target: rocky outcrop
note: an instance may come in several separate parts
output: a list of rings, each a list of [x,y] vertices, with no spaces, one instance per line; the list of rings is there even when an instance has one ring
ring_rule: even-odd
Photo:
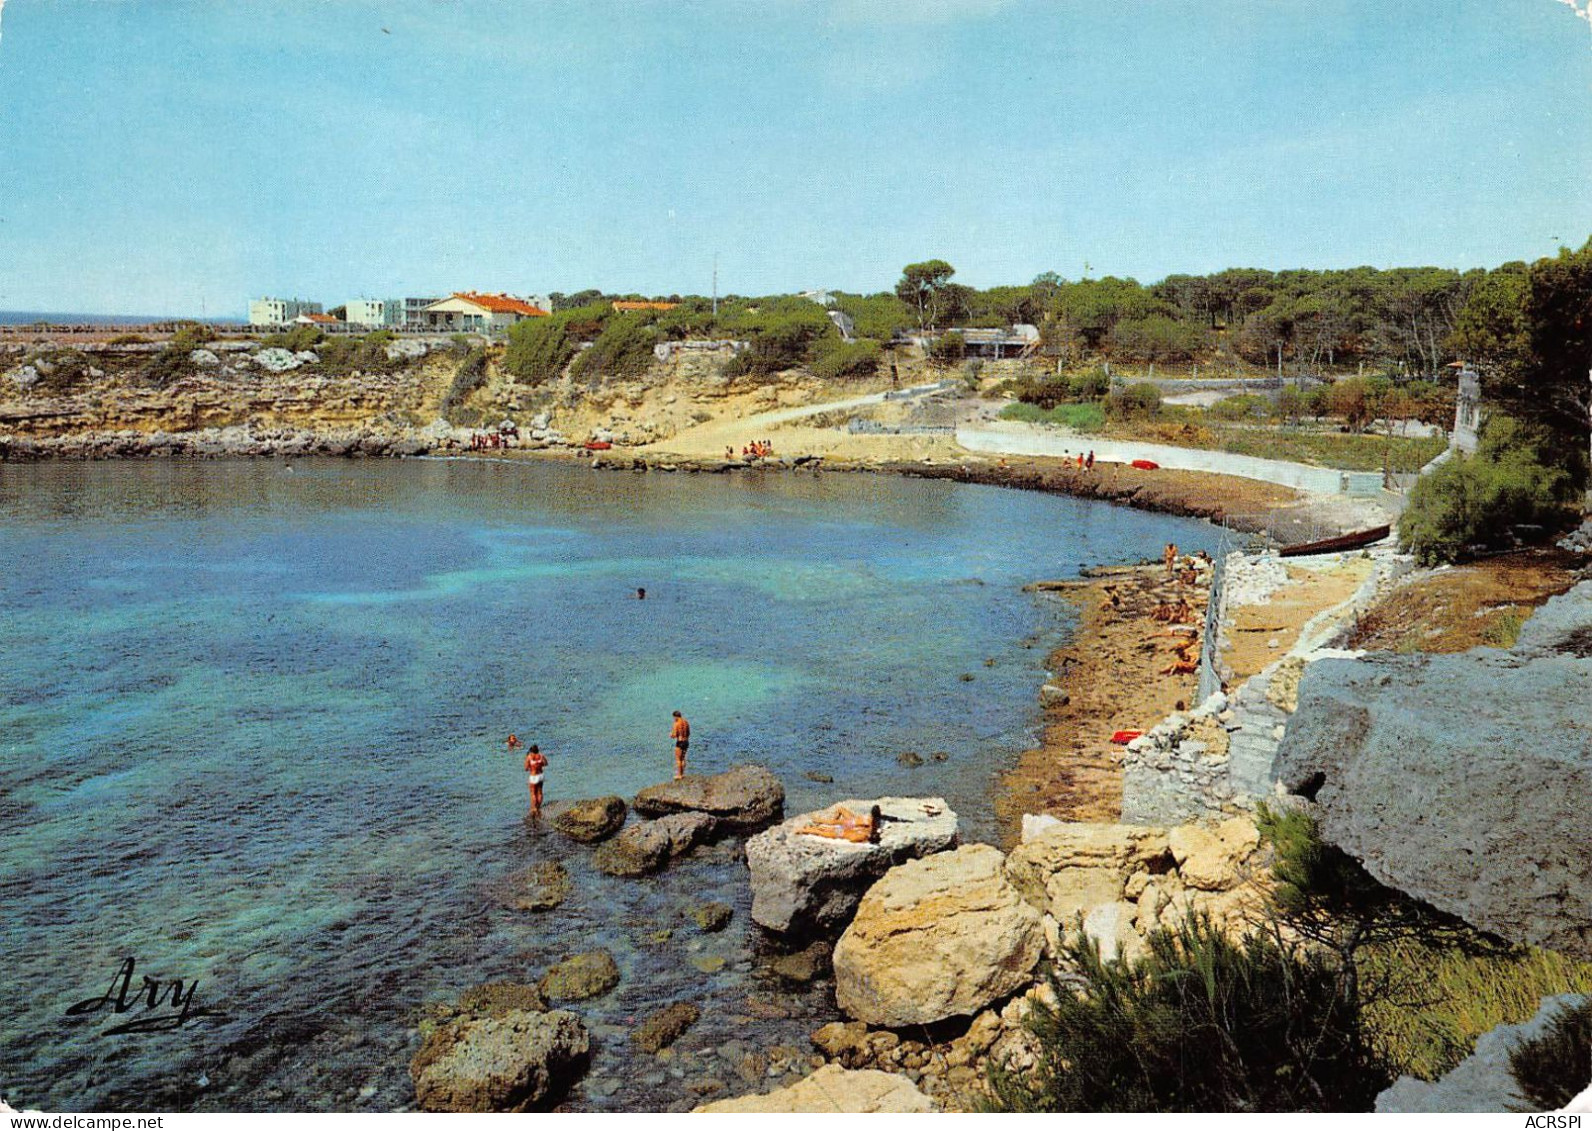
[[[553,825],[559,832],[581,843],[593,843],[601,841],[617,832],[624,824],[628,811],[625,801],[620,796],[609,796],[573,802],[553,817]]]
[[[784,789],[778,779],[764,766],[745,764],[716,775],[687,775],[681,779],[647,787],[634,798],[633,806],[638,814],[648,817],[659,817],[682,812],[706,813],[720,821],[725,831],[741,832],[758,830],[779,817],[783,811]]]
[[[521,1112],[531,1110],[557,1097],[584,1069],[590,1047],[587,1029],[576,1015],[565,1011],[541,1012],[514,1010],[495,1017],[449,1022],[432,1031],[410,1065],[419,1107],[433,1112]]]
[[[972,845],[898,865],[873,885],[861,901],[856,916],[839,941],[833,956],[837,1001],[846,1015],[873,1024],[891,1026],[925,1024],[973,1013],[1028,984],[1039,961],[1043,940],[1039,914],[1006,878],[1002,853],[988,845]]]
[[[566,899],[571,889],[571,881],[565,868],[556,861],[545,861],[510,874],[488,886],[489,893],[501,904],[513,910],[545,911],[555,908]]]
[[[1164,874],[1173,867],[1166,830],[1150,827],[1072,822],[1057,822],[1047,827],[1036,825],[1038,835],[1015,848],[1006,861],[1006,875],[1032,905],[1067,926],[1094,908],[1122,900],[1127,879],[1135,873]]]
[[[762,927],[779,932],[832,931],[846,924],[868,886],[897,864],[951,848],[957,843],[958,817],[941,798],[886,798],[875,801],[847,800],[839,804],[860,815],[877,803],[884,818],[878,844],[858,844],[796,833],[829,810],[799,815],[750,838],[745,846],[753,896],[751,918]]]
[[[1561,1009],[1574,1007],[1585,999],[1577,995],[1561,995],[1544,999],[1534,1019],[1519,1025],[1500,1025],[1480,1036],[1472,1054],[1435,1082],[1404,1076],[1376,1098],[1376,1113],[1451,1113],[1514,1112],[1528,1110],[1510,1071],[1510,1053],[1521,1044],[1545,1033]]]
[[[1191,913],[1202,913],[1237,932],[1255,919],[1265,904],[1269,876],[1254,821],[1240,816],[1222,822],[1176,826],[1169,830],[1144,826],[1062,822],[1046,818],[1024,819],[1025,840],[1007,857],[1006,875],[1034,908],[1043,912],[1047,947],[1053,959],[1062,957],[1065,943],[1078,928],[1098,945],[1104,956],[1133,959],[1145,953],[1148,936],[1160,929],[1177,927]]]
[[[608,993],[620,982],[620,973],[612,954],[605,950],[596,950],[572,956],[549,969],[539,982],[537,989],[549,1001],[574,1001],[590,999]]]
[[[719,828],[717,818],[699,812],[678,812],[664,817],[632,825],[613,838],[600,845],[594,857],[594,864],[607,874],[626,877],[642,876],[660,870],[672,860],[711,838]]]
[[[1592,857],[1586,831],[1586,799],[1592,796],[1592,743],[1586,738],[1587,704],[1592,703],[1592,659],[1578,654],[1579,629],[1564,623],[1550,632],[1528,623],[1521,635],[1527,646],[1513,653],[1481,648],[1458,656],[1379,656],[1362,660],[1322,660],[1310,666],[1299,688],[1299,706],[1279,750],[1276,777],[1288,788],[1315,800],[1323,837],[1358,859],[1375,878],[1485,929],[1515,940],[1592,958]]]
[[[875,1070],[850,1070],[828,1063],[799,1082],[763,1095],[752,1095],[714,1102],[697,1108],[697,1112],[722,1113],[866,1113],[889,1112],[921,1113],[934,1111],[934,1105],[911,1081],[902,1076]]]

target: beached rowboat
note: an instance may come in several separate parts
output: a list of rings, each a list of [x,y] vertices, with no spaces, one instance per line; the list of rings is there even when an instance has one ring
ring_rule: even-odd
[[[1390,526],[1384,525],[1366,530],[1344,534],[1331,538],[1291,545],[1281,548],[1278,552],[1281,557],[1303,556],[1352,550],[1361,548],[1382,540],[1390,534]]]

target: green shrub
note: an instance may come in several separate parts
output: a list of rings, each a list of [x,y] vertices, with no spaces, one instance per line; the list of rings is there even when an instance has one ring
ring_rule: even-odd
[[[653,347],[658,339],[656,331],[642,318],[632,314],[623,314],[607,319],[591,347],[576,356],[571,369],[572,375],[594,383],[603,377],[631,378],[641,375],[653,360]]]
[[[1510,1053],[1510,1071],[1532,1111],[1557,1111],[1567,1106],[1592,1081],[1592,997],[1576,1005],[1564,1005],[1550,1021],[1546,1032],[1519,1045]]]
[[[209,326],[192,322],[181,324],[171,339],[170,348],[190,352],[215,339],[215,333]]]
[[[1234,422],[1268,418],[1271,414],[1273,407],[1271,401],[1266,397],[1253,394],[1240,394],[1223,398],[1209,407],[1209,414],[1220,420]]]
[[[1126,419],[1152,417],[1158,415],[1161,407],[1161,394],[1158,387],[1149,382],[1139,382],[1128,386],[1124,389],[1111,393],[1106,400],[1106,413],[1109,417]]]
[[[1473,545],[1499,545],[1516,525],[1554,523],[1574,494],[1571,475],[1550,455],[1543,434],[1533,434],[1509,418],[1495,417],[1486,423],[1477,453],[1469,457],[1456,455],[1417,481],[1399,524],[1400,548],[1415,555],[1424,566],[1461,560]]]
[[[1209,333],[1203,327],[1180,322],[1161,314],[1152,314],[1142,318],[1123,319],[1114,325],[1108,335],[1113,357],[1148,362],[1188,362],[1201,355],[1209,346]]]
[[[780,318],[770,320],[763,329],[751,334],[750,348],[733,358],[725,372],[732,376],[766,377],[807,364],[810,350],[827,329],[834,331],[825,318],[823,327],[808,318]],[[818,314],[822,313],[814,304],[808,303]]]
[[[295,352],[313,349],[321,342],[324,336],[321,330],[311,324],[294,327],[284,332],[262,336],[260,340],[263,348],[280,348]]]
[[[828,380],[871,377],[877,372],[881,354],[880,343],[865,339],[848,343],[834,339],[819,339],[811,348],[813,358],[811,369],[815,376]]]
[[[464,403],[471,394],[485,385],[488,375],[486,351],[480,347],[475,347],[468,352],[458,366],[449,388],[440,402],[439,409],[441,415],[451,423],[466,425],[479,423],[479,414],[466,409]]]
[[[1105,416],[1103,407],[1095,402],[1057,404],[1047,409],[1034,404],[1019,402],[1004,407],[999,415],[1001,419],[1032,423],[1060,425],[1081,432],[1097,432],[1103,428]]]
[[[966,341],[964,335],[954,330],[940,335],[929,344],[927,354],[932,362],[943,365],[952,365],[960,362],[966,357]]]
[[[528,319],[509,328],[503,363],[505,371],[517,379],[533,384],[540,384],[557,378],[577,350],[566,330],[566,319],[560,316]]]
[[[386,345],[393,340],[393,335],[386,331],[376,331],[364,336],[346,335],[325,337],[316,348],[321,368],[331,374],[347,374],[357,370],[363,373],[381,373],[393,371],[401,367],[402,363],[387,356]]]
[[[1102,961],[1096,945],[1082,936],[1068,946],[1067,962],[1081,974],[1081,988],[1053,978],[1056,1006],[1037,1005],[1027,1021],[1041,1049],[1035,1071],[1021,1079],[994,1068],[991,1082],[998,1107],[1019,1111],[1198,1112],[1367,1111],[1393,1076],[1361,1039],[1357,1002],[1339,995],[1339,979],[1328,954],[1282,941],[1280,935],[1256,929],[1235,943],[1204,916],[1192,916],[1175,931],[1159,930],[1148,939],[1149,953],[1135,962]]]

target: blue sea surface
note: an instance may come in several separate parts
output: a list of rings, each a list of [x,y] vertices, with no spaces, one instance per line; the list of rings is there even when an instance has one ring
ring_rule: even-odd
[[[1021,590],[1027,582],[1075,575],[1080,565],[1157,557],[1164,542],[1212,549],[1210,527],[1089,502],[999,489],[866,475],[630,476],[565,465],[416,460],[0,465],[0,989],[0,1090],[12,1104],[57,1109],[396,1109],[414,1103],[407,1070],[424,1008],[485,980],[532,981],[556,959],[600,945],[616,953],[625,979],[611,995],[575,1006],[599,1036],[589,1085],[570,1097],[574,1108],[649,1109],[681,1103],[681,1082],[632,1056],[623,1035],[639,1016],[681,997],[701,1003],[705,1016],[679,1048],[702,1058],[730,1039],[795,1044],[836,1013],[827,987],[787,993],[767,976],[736,841],[708,847],[650,881],[611,880],[590,867],[590,850],[527,823],[524,772],[503,741],[511,730],[549,754],[548,802],[637,790],[671,774],[670,710],[691,719],[693,772],[762,761],[786,782],[788,812],[875,794],[943,794],[963,817],[964,839],[993,839],[992,783],[1033,737],[1044,658],[1071,622],[1067,606]],[[141,978],[197,980],[196,1003],[225,1013],[169,1032],[105,1035],[122,1016],[66,1013],[73,1002],[102,995],[129,956]],[[547,858],[567,865],[574,891],[561,908],[537,915],[500,906],[486,888],[507,873]],[[731,929],[703,936],[680,912],[711,897],[735,906]],[[907,769],[896,760],[906,750],[947,759]]]

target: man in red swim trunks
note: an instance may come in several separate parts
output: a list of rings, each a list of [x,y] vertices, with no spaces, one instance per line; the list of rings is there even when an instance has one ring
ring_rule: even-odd
[[[675,779],[678,780],[685,775],[687,750],[689,745],[690,725],[678,709],[673,714],[673,724],[670,737],[674,740]]]
[[[533,743],[529,747],[524,760],[524,767],[527,773],[531,807],[530,816],[534,819],[541,817],[543,795],[543,783],[548,762],[547,758],[540,752],[538,744]]]

